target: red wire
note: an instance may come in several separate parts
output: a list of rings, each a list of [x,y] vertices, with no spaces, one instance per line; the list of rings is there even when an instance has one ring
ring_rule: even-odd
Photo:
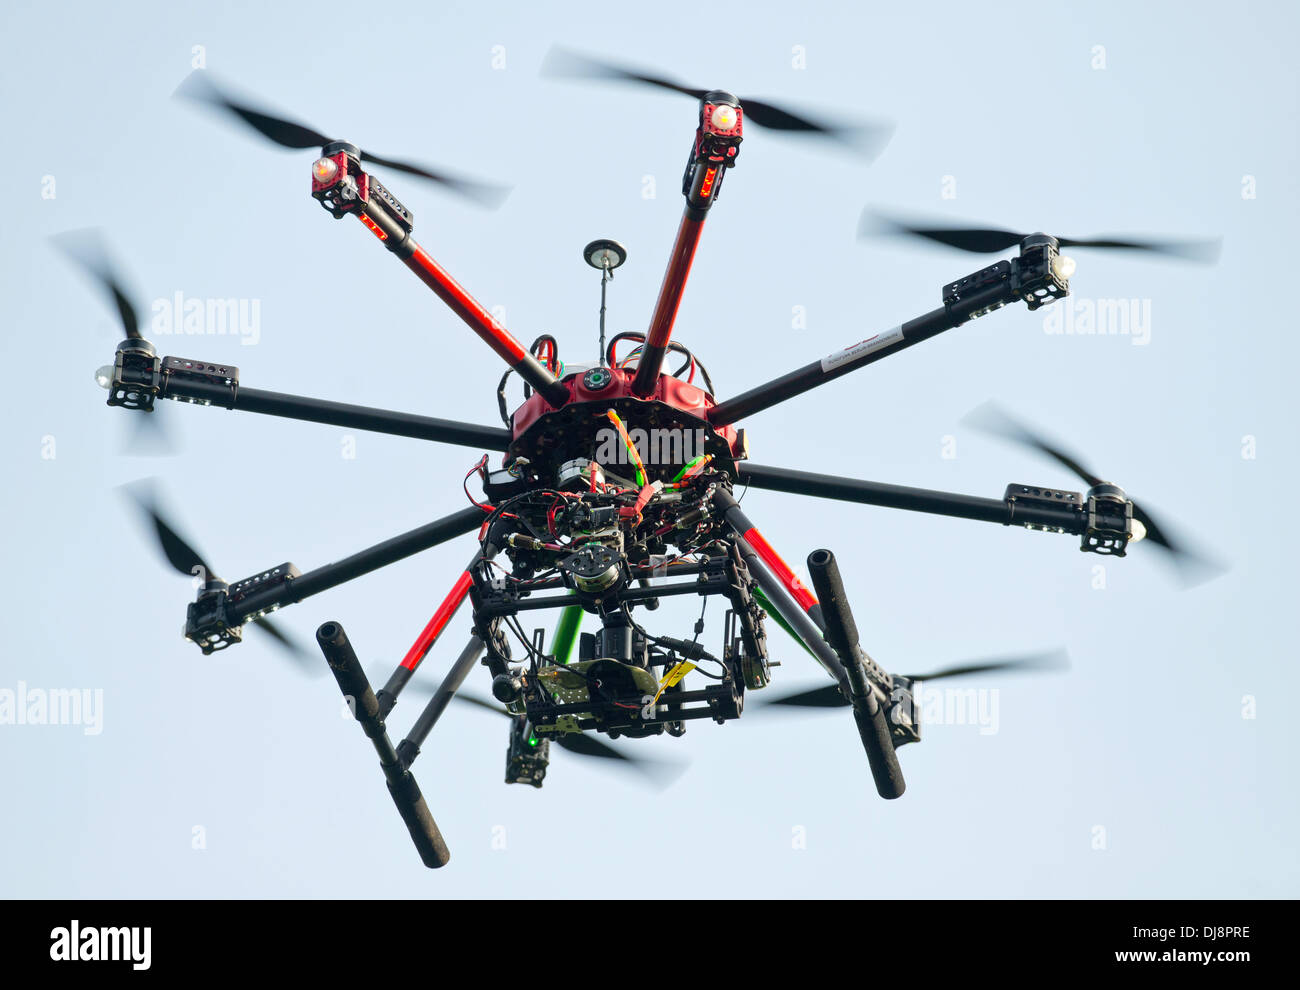
[[[540,343],[538,352],[535,352],[533,356],[543,360],[545,367],[554,374],[558,374],[558,355],[556,346],[551,340],[545,340]]]
[[[468,499],[472,504],[486,512],[490,512],[495,511],[495,507],[487,503],[480,503],[468,492],[468,478],[476,472],[480,472],[486,466],[489,456],[485,454],[470,470],[465,476],[463,483],[463,489]]]

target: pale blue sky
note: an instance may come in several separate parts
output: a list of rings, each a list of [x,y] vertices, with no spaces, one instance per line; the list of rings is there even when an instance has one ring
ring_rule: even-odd
[[[356,4],[8,3],[0,13],[7,206],[0,260],[4,281],[5,628],[0,685],[103,689],[103,733],[67,726],[0,726],[0,893],[17,896],[600,896],[610,877],[644,895],[1287,897],[1299,894],[1293,612],[1296,340],[1288,291],[1298,202],[1296,8],[1286,3],[536,5]],[[1045,333],[1043,313],[1005,309],[748,422],[755,461],[994,497],[1011,481],[1074,487],[1069,475],[961,425],[961,416],[991,397],[1063,440],[1234,566],[1218,581],[1184,592],[1149,547],[1106,565],[1104,590],[1072,538],[751,491],[744,507],[792,563],[827,545],[839,556],[868,651],[895,671],[985,655],[1066,646],[1074,659],[1068,675],[962,682],[998,689],[998,732],[941,724],[900,754],[910,787],[897,803],[878,800],[847,713],[692,724],[685,738],[648,740],[643,749],[692,763],[677,783],[658,795],[559,753],[542,791],[502,785],[506,727],[473,709],[452,709],[415,767],[454,859],[437,874],[420,867],[362,734],[342,717],[333,681],[299,679],[258,634],[224,656],[207,659],[177,635],[192,589],[158,561],[116,486],[156,474],[178,518],[224,575],[236,578],[290,558],[305,570],[464,506],[458,484],[477,452],[361,433],[348,460],[345,430],[170,404],[162,410],[183,446],[174,460],[119,456],[129,412],[107,408],[91,377],[118,339],[103,301],[49,246],[49,234],[101,226],[136,288],[139,306],[175,295],[258,300],[261,338],[158,338],[160,352],[236,363],[247,385],[494,424],[498,361],[354,222],[334,223],[308,196],[309,153],[286,153],[170,97],[202,45],[208,69],[269,104],[365,146],[515,184],[503,209],[488,214],[400,176],[376,172],[414,212],[417,239],[525,339],[550,330],[570,361],[593,351],[599,282],[579,256],[589,239],[614,236],[631,252],[610,293],[611,328],[644,329],[681,209],[679,180],[695,121],[689,99],[542,79],[536,71],[552,42],[659,69],[699,85],[898,122],[895,139],[872,167],[825,147],[751,129],[703,240],[677,326],[728,396],[939,305],[940,286],[981,266],[975,255],[854,238],[863,205],[1084,236],[1122,231],[1224,236],[1222,263],[1213,269],[1080,251],[1077,298],[1150,300],[1150,340]],[[464,539],[280,613],[304,642],[325,618],[343,622],[377,683],[393,668],[470,554]],[[777,692],[816,685],[821,671],[777,637]],[[421,676],[439,677],[468,632],[460,615]],[[686,630],[695,606],[682,602],[655,614]],[[402,703],[392,719],[399,736],[416,713]]]

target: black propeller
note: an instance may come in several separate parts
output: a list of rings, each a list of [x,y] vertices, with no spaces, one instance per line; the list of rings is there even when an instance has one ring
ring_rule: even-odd
[[[118,311],[120,322],[127,338],[138,340],[143,339],[139,326],[138,314],[130,300],[130,295],[112,263],[98,231],[93,229],[83,229],[54,236],[52,240],[65,256],[79,265],[102,290],[106,292]]]
[[[1060,447],[1037,434],[990,401],[965,416],[964,421],[981,430],[1043,454],[1059,463],[1091,487],[1105,482],[1084,466],[1080,460]],[[1184,581],[1190,585],[1219,575],[1225,571],[1223,566],[1190,549],[1184,542],[1174,540],[1168,529],[1157,523],[1152,513],[1135,502],[1132,517],[1145,528],[1145,541],[1161,547],[1181,573]]]
[[[996,253],[1017,246],[1028,234],[997,228],[971,227],[903,220],[882,215],[868,208],[862,213],[858,234],[865,238],[883,233],[920,237],[973,253]],[[1057,237],[1060,248],[1103,248],[1145,251],[1202,263],[1211,263],[1218,260],[1222,239],[1190,240],[1115,238],[1080,239]]]
[[[159,508],[154,494],[141,485],[125,491],[153,527],[162,555],[174,569],[185,576],[198,577],[202,580],[221,580],[188,540],[182,537]],[[267,617],[254,619],[252,623],[265,631],[286,649],[289,656],[305,674],[316,676],[324,672],[315,657],[285,633]]]
[[[235,116],[273,142],[288,149],[321,149],[337,140],[302,124],[258,110],[227,95],[214,83],[206,70],[195,70],[177,89],[177,95],[221,109]],[[372,164],[428,179],[463,197],[490,208],[497,208],[511,191],[506,187],[469,179],[439,170],[435,171],[420,165],[381,157],[362,150],[360,159]]]
[[[589,733],[568,733],[549,737],[557,746],[576,755],[619,761],[624,765],[639,772],[651,783],[662,789],[683,772],[684,766],[630,755]],[[454,696],[458,700],[509,718],[518,718],[497,704],[467,693],[459,693]]]
[[[1064,649],[1047,653],[1038,653],[1012,657],[991,658],[947,667],[929,673],[903,675],[910,680],[929,681],[945,678],[1000,671],[1021,672],[1053,672],[1069,669],[1068,654]],[[838,685],[830,684],[765,701],[763,708],[776,705],[809,708],[832,708],[847,707],[850,703],[841,693]]]
[[[926,681],[1000,671],[1023,672],[1057,672],[1069,669],[1069,655],[1065,649],[1010,657],[990,658],[946,667],[926,673],[902,675],[913,681]]]
[[[132,340],[144,340],[137,311],[131,300],[132,295],[114,264],[99,232],[93,229],[84,229],[54,236],[51,240],[61,252],[83,270],[109,298],[116,309],[125,337]],[[131,436],[123,446],[124,453],[158,455],[176,453],[176,446],[156,408],[136,418]]]
[[[844,141],[873,156],[883,150],[893,132],[892,126],[881,124],[834,124],[797,114],[768,102],[741,98],[745,119],[757,125],[774,130],[818,134]],[[543,75],[569,78],[610,80],[635,83],[667,90],[702,100],[710,90],[686,86],[666,77],[641,72],[602,61],[556,46],[548,52],[542,68]]]

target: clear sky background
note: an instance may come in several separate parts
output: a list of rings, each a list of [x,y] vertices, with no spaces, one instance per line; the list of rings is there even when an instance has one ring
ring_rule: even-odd
[[[1294,645],[1295,336],[1291,288],[1297,206],[1297,9],[1287,3],[526,5],[522,4],[9,3],[0,15],[4,159],[3,313],[4,621],[0,685],[103,690],[103,727],[0,725],[0,893],[13,896],[636,896],[1279,897],[1299,894]],[[990,398],[1061,439],[1232,567],[1223,578],[1186,591],[1150,546],[1116,562],[1078,552],[1075,538],[753,491],[744,508],[792,563],[823,545],[837,552],[867,649],[891,670],[917,671],[988,654],[1068,647],[1069,673],[934,684],[998,689],[998,731],[938,724],[900,754],[909,789],[899,802],[878,799],[848,713],[759,717],[758,694],[739,723],[691,723],[687,736],[626,743],[690,767],[662,793],[558,752],[543,790],[503,786],[505,722],[457,705],[433,733],[415,770],[454,857],[436,874],[420,866],[362,733],[343,717],[332,678],[302,678],[257,631],[223,656],[206,658],[177,634],[193,589],[161,563],[117,486],[155,475],[173,513],[224,576],[237,578],[288,559],[306,570],[463,507],[460,480],[479,452],[173,403],[160,410],[181,446],[174,459],[122,456],[130,412],[107,408],[93,378],[120,336],[101,296],[51,248],[50,234],[100,226],[148,313],[152,299],[230,297],[259,301],[261,338],[156,337],[160,352],[236,363],[244,385],[494,424],[499,361],[355,222],[334,223],[308,196],[309,152],[284,152],[171,96],[201,45],[208,71],[271,106],[367,147],[514,184],[504,208],[488,213],[400,175],[375,171],[416,214],[416,238],[524,340],[550,330],[571,362],[595,351],[598,278],[579,257],[589,239],[614,236],[631,252],[610,291],[612,329],[645,329],[681,209],[679,183],[696,116],[685,97],[538,77],[553,42],[671,73],[690,83],[898,124],[890,147],[870,166],[825,144],[751,129],[704,235],[677,326],[727,397],[937,306],[941,286],[984,265],[976,255],[854,236],[864,205],[1078,236],[1129,231],[1225,238],[1217,268],[1078,251],[1076,298],[1150,300],[1150,337],[1055,335],[1022,306],[988,316],[754,418],[748,425],[754,461],[998,498],[1009,481],[1078,488],[1058,467],[971,430],[961,417]],[[471,553],[468,537],[278,613],[304,643],[326,618],[344,623],[377,685],[387,677]],[[775,632],[777,693],[817,685],[822,672]],[[463,613],[426,663],[421,680],[439,679],[469,632]],[[687,631],[698,602],[655,612],[662,632]],[[418,707],[404,701],[390,723],[400,738]]]

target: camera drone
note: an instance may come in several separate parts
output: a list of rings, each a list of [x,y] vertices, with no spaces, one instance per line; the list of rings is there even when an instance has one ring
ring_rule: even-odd
[[[460,483],[470,505],[342,560],[305,571],[286,561],[238,581],[223,581],[152,500],[137,495],[169,564],[202,583],[186,614],[185,637],[209,655],[237,645],[251,624],[298,650],[268,615],[424,550],[463,537],[472,548],[449,591],[382,687],[375,691],[340,621],[323,622],[316,641],[379,760],[386,784],[425,866],[446,865],[450,852],[410,771],[435,724],[458,695],[510,718],[505,782],[543,786],[552,744],[577,754],[636,762],[598,737],[683,736],[690,721],[740,719],[750,693],[767,691],[778,665],[766,632],[770,618],[827,673],[827,686],[776,699],[776,704],[851,710],[877,792],[890,800],[905,792],[897,750],[922,736],[913,694],[916,680],[1016,667],[1050,667],[1053,657],[1039,656],[968,664],[925,675],[893,674],[864,651],[834,552],[817,548],[805,559],[812,587],[801,580],[742,509],[736,491],[745,487],[968,519],[1074,536],[1084,552],[1121,557],[1142,538],[1183,564],[1197,560],[1122,490],[1000,410],[984,409],[981,425],[1051,457],[1087,484],[1083,492],[1016,483],[997,497],[975,497],[751,463],[744,420],[1005,306],[1022,303],[1032,310],[1068,296],[1074,263],[1063,248],[1153,250],[1205,261],[1212,244],[1112,238],[1077,240],[1041,233],[917,224],[864,213],[863,234],[875,226],[973,252],[1015,254],[943,285],[938,307],[732,397],[719,399],[702,361],[672,334],[699,240],[728,175],[737,167],[747,126],[880,145],[884,128],[852,130],[720,90],[703,90],[561,51],[548,60],[549,73],[639,84],[688,95],[698,114],[681,185],[685,206],[647,330],[605,336],[605,288],[628,254],[615,240],[594,240],[583,256],[601,275],[599,345],[591,363],[565,364],[550,333],[525,346],[414,239],[414,214],[370,169],[413,175],[485,204],[500,202],[500,188],[378,155],[234,99],[199,72],[180,92],[232,115],[278,145],[317,152],[310,168],[310,194],[333,219],[354,218],[507,365],[497,391],[504,426],[486,426],[250,388],[230,363],[160,355],[144,336],[122,283],[103,257],[79,257],[114,299],[126,334],[100,378],[111,405],[148,415],[169,399],[462,446],[481,454]],[[394,745],[387,727],[392,712],[455,615],[469,603],[474,631],[403,739]],[[702,600],[701,616],[689,638],[654,629],[654,610],[675,595]],[[458,694],[472,670],[485,665],[494,703]],[[705,611],[713,598],[724,611],[720,646],[703,642]],[[542,628],[526,631],[523,621],[544,611],[557,617],[549,644]],[[508,411],[505,391],[512,374],[524,383],[524,402]]]

